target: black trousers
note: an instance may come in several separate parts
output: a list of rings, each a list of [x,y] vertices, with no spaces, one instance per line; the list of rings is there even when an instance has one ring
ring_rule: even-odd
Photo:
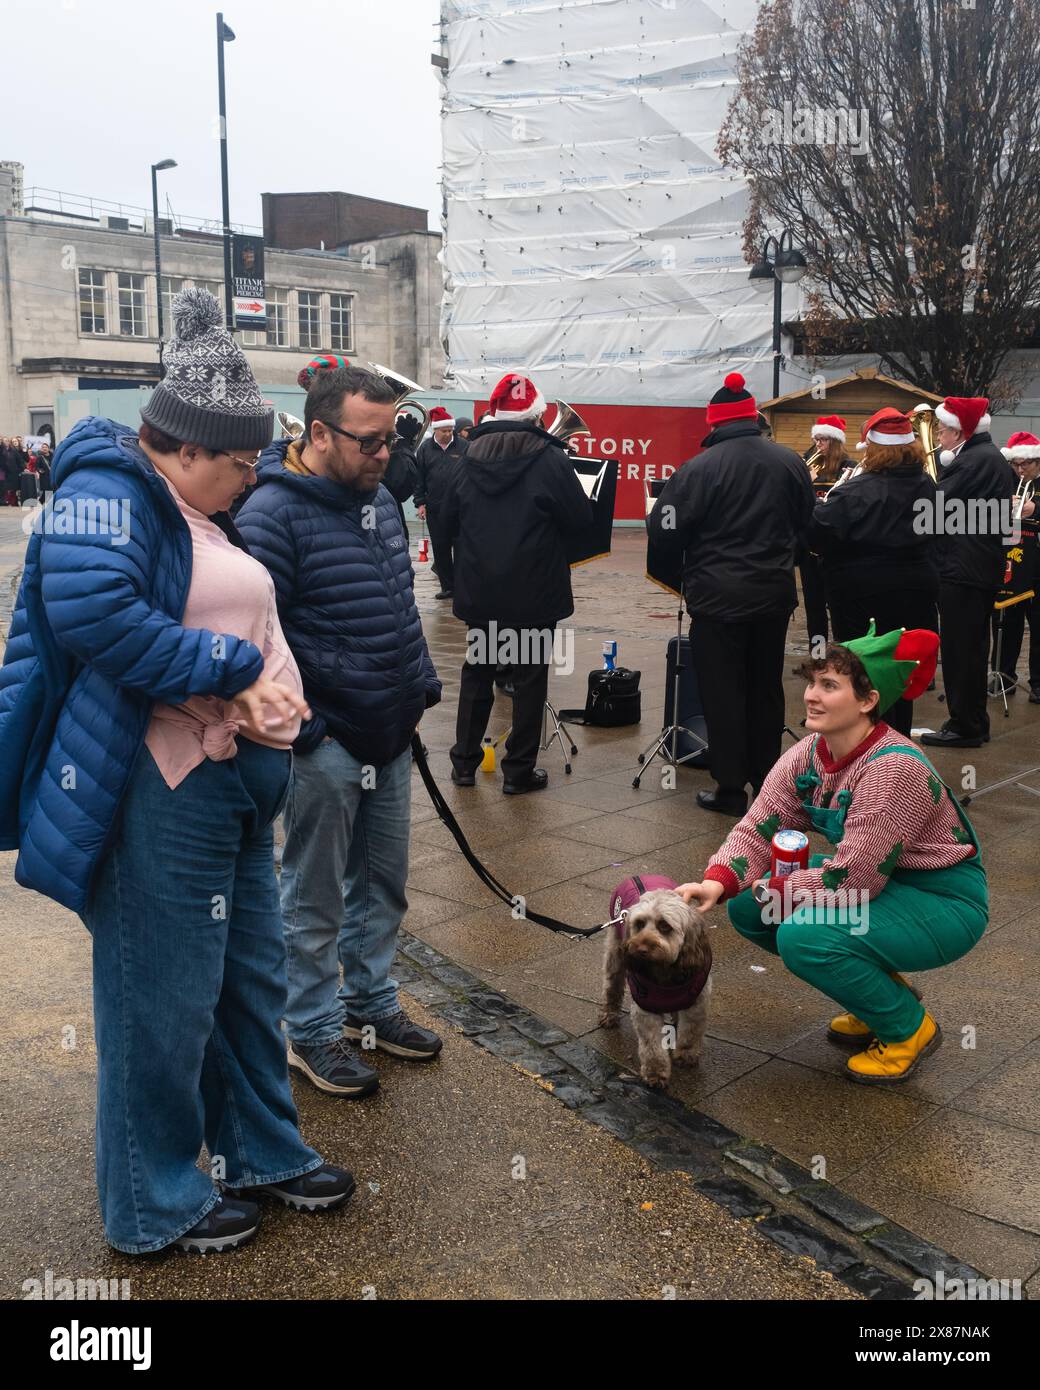
[[[822,636],[826,643],[829,634],[827,601],[826,597],[822,562],[818,556],[806,552],[799,563],[806,628],[810,643],[815,636]]]
[[[1031,686],[1040,684],[1040,595],[1031,600],[1019,603],[1003,611],[1003,637],[1001,645],[1000,667],[1005,674],[1015,678],[1023,641],[1026,621],[1028,620],[1030,632],[1030,645],[1028,681]],[[992,661],[995,668],[997,656],[996,648],[999,614],[994,612],[992,625],[993,635],[993,648]]]
[[[875,591],[832,585],[829,591],[835,638],[839,643],[865,636],[872,617],[876,623],[876,631],[880,636],[896,628],[938,630],[938,610],[934,594],[908,586],[898,590]],[[889,725],[908,737],[911,733],[913,706],[912,701],[900,700],[882,712],[882,716]]]
[[[454,582],[453,546],[451,537],[441,524],[435,512],[427,507],[426,521],[433,550],[434,562],[442,591],[453,591]]]
[[[483,758],[482,744],[495,698],[494,682],[498,665],[496,652],[489,651],[488,629],[470,627],[469,634],[483,633],[483,642],[478,644],[468,637],[468,653],[484,656],[485,660],[465,661],[462,667],[455,743],[450,754],[453,767],[458,773],[467,775],[476,771]],[[512,728],[507,739],[501,765],[505,780],[523,782],[534,769],[541,742],[543,712],[548,690],[549,662],[511,665],[500,670],[514,686]]]
[[[939,602],[942,671],[949,716],[944,726],[964,737],[974,738],[989,734],[989,717],[986,706],[990,626],[997,588],[983,589],[965,585],[941,584]]]
[[[789,615],[785,613],[746,621],[694,617],[691,624],[691,648],[707,725],[709,746],[708,757],[711,773],[722,792],[742,792],[748,783],[757,788],[780,755],[785,711],[783,672]]]

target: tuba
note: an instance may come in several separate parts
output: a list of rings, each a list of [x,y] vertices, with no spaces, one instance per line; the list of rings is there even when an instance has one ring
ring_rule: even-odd
[[[398,394],[396,403],[398,414],[407,409],[415,412],[420,417],[421,429],[414,441],[414,447],[418,447],[428,428],[430,420],[430,412],[422,403],[411,398],[411,394],[426,391],[421,385],[379,364],[368,362],[364,365],[370,371],[384,379]]]
[[[296,417],[284,411],[279,411],[276,416],[282,432],[280,437],[295,440],[302,437],[305,427],[304,423]]]
[[[562,400],[555,400],[557,413],[552,425],[546,432],[566,446],[570,439],[579,435],[591,435],[591,431],[583,419],[572,407]]]
[[[937,456],[939,447],[936,433],[934,405],[921,402],[911,413],[911,421],[912,427],[925,452],[925,470],[934,482],[938,482]]]

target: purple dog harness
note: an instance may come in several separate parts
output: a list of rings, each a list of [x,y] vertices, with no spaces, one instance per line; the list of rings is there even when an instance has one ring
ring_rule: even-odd
[[[673,984],[663,984],[640,974],[634,965],[626,964],[627,983],[634,1003],[644,1011],[659,1014],[679,1012],[689,1008],[696,1002],[708,979],[713,964],[709,945],[707,964],[687,978]],[[643,893],[660,889],[673,889],[678,885],[666,876],[648,876],[644,879],[634,875],[615,888],[611,898],[611,921],[620,942],[625,939],[625,926],[628,910],[634,907]]]

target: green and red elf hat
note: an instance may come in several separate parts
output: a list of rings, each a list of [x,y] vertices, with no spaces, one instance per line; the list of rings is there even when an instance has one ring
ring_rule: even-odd
[[[300,387],[307,390],[316,373],[323,370],[334,370],[349,367],[350,363],[347,358],[336,354],[321,354],[314,358],[298,373],[297,382]]]
[[[841,644],[854,653],[865,668],[873,688],[879,692],[879,710],[883,712],[899,699],[915,700],[926,690],[934,676],[938,660],[939,636],[927,629],[895,629],[881,636],[876,635],[875,623],[872,618],[867,635]]]

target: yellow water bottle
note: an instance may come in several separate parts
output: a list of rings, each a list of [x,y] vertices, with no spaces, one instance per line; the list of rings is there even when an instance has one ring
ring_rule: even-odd
[[[483,754],[481,765],[481,770],[485,772],[495,772],[496,768],[495,745],[490,735],[486,735],[482,741]]]

